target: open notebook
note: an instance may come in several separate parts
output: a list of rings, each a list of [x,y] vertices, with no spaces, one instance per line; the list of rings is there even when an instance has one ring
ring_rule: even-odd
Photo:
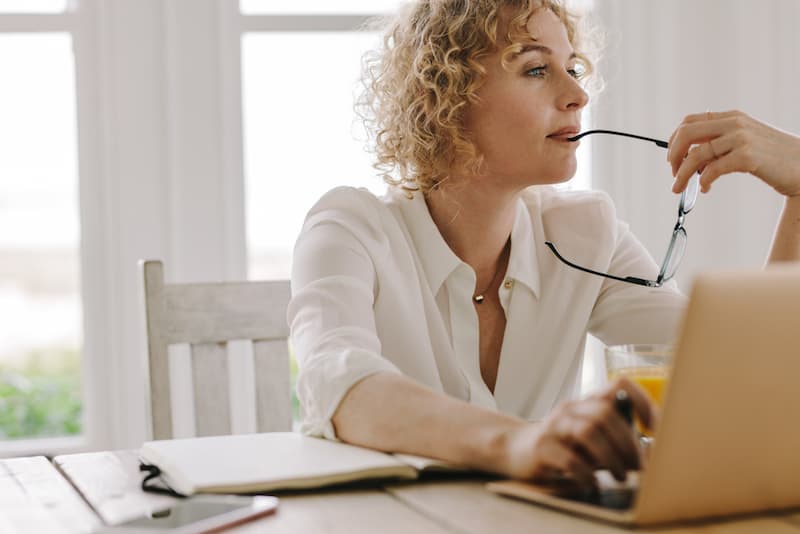
[[[800,264],[751,272],[706,273],[696,279],[684,320],[655,442],[638,484],[613,486],[592,494],[576,492],[573,484],[531,484],[519,481],[491,482],[489,490],[570,512],[627,525],[647,525],[770,510],[800,508],[800,429],[790,411],[800,405],[800,345],[797,332],[800,325]]]
[[[457,471],[462,469],[437,460],[410,455],[390,454],[329,440],[314,438],[291,432],[278,432],[152,441],[144,443],[138,454],[144,464],[158,466],[163,481],[173,490],[184,495],[199,493],[248,493],[272,491],[282,489],[304,489],[362,480],[382,478],[415,479],[424,471]]]

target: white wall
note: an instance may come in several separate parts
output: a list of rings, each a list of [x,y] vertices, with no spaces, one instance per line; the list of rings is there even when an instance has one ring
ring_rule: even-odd
[[[690,113],[739,109],[780,128],[800,133],[800,109],[796,96],[800,90],[800,39],[796,30],[800,19],[800,3],[795,0],[669,0],[602,0],[596,3],[601,24],[607,35],[607,50],[600,68],[608,86],[595,105],[596,127],[619,129],[667,139],[682,118]],[[715,268],[761,266],[783,201],[771,189],[747,175],[733,175],[717,181],[709,195],[701,195],[695,210],[687,216],[688,248],[677,279],[687,291],[694,272]],[[677,212],[677,197],[670,192],[672,180],[663,149],[641,142],[597,136],[593,145],[594,186],[608,191],[615,199],[621,218],[626,219],[659,262],[662,258]]]

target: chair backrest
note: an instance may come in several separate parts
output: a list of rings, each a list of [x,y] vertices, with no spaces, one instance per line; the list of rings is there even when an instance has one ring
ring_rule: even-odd
[[[290,297],[290,286],[287,280],[183,284],[164,284],[163,263],[143,260],[140,264],[144,292],[149,370],[149,391],[153,439],[291,430],[291,402],[286,311]]]

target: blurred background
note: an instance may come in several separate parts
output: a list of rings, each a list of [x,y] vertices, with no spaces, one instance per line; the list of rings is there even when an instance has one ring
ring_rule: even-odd
[[[306,211],[321,194],[339,184],[362,186],[380,194],[384,187],[373,171],[364,133],[353,111],[362,54],[379,43],[378,33],[360,30],[371,17],[392,12],[401,2],[387,0],[0,0],[0,455],[65,452],[138,446],[146,435],[143,364],[145,351],[136,262],[143,257],[163,259],[170,282],[288,278],[293,244]],[[598,69],[606,84],[585,114],[584,126],[617,129],[665,139],[687,113],[741,109],[782,129],[800,133],[800,108],[797,104],[800,4],[793,0],[644,0],[572,0],[603,31],[606,45]],[[731,176],[720,180],[687,218],[688,248],[678,278],[685,291],[699,270],[758,267],[764,262],[782,200],[767,187],[748,176]],[[579,151],[579,174],[564,187],[602,189],[612,195],[620,214],[660,262],[678,210],[664,151],[646,143],[610,137],[586,138]],[[584,383],[591,385],[602,371],[588,358]]]

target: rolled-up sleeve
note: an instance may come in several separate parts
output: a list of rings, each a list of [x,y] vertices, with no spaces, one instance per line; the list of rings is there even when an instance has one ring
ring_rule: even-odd
[[[292,297],[287,314],[293,349],[299,365],[297,393],[302,406],[304,418],[301,431],[307,434],[337,439],[331,419],[345,394],[359,381],[376,372],[400,372],[397,367],[381,355],[381,343],[377,335],[373,308],[377,287],[375,267],[368,251],[380,247],[380,243],[370,242],[380,235],[370,230],[368,221],[361,221],[356,214],[327,209],[324,198],[310,213],[295,247],[292,272]],[[351,195],[350,200],[359,200]]]

